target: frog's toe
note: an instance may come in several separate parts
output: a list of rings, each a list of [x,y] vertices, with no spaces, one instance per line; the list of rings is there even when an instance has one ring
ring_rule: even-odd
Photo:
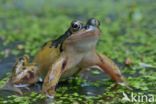
[[[30,85],[28,84],[16,84],[13,86],[19,88],[24,87],[28,87]]]
[[[53,102],[54,98],[53,94],[52,96],[48,95],[47,96],[46,103],[49,104],[51,104]]]
[[[121,83],[117,83],[117,84],[126,88],[129,90],[134,90],[127,84],[129,83],[123,82],[119,82]]]
[[[48,99],[54,99],[54,96],[52,95],[46,95]]]

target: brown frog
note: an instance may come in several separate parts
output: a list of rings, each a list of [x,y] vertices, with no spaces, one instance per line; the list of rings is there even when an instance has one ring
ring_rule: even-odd
[[[121,84],[125,83],[124,77],[122,75],[119,69],[109,58],[104,55],[101,54],[96,51],[96,45],[100,37],[100,31],[99,27],[100,25],[99,21],[93,18],[89,19],[85,26],[79,21],[76,21],[72,22],[70,28],[65,32],[66,33],[54,41],[48,41],[41,49],[37,54],[34,60],[33,59],[33,63],[35,63],[39,66],[37,70],[37,68],[33,68],[34,74],[32,74],[36,77],[30,77],[33,79],[32,83],[28,83],[30,84],[35,83],[37,80],[38,76],[45,76],[43,84],[42,91],[44,93],[48,96],[53,96],[55,93],[55,88],[60,79],[61,78],[65,78],[73,75],[74,74],[91,67],[96,66],[101,70],[105,72],[114,80],[119,84]],[[23,75],[24,76],[18,79],[28,79],[30,78],[26,76],[32,76],[30,75],[26,75],[30,73],[24,69],[23,71],[22,69]],[[28,80],[22,80],[21,82],[15,81],[22,84]],[[29,64],[25,65],[29,67]],[[16,78],[19,75],[15,75]],[[12,82],[14,82],[13,79]]]
[[[104,71],[105,72],[114,80],[119,84],[124,83],[124,78],[121,74],[120,70],[119,69],[109,58],[104,55],[101,54],[96,51],[96,45],[99,39],[100,35],[100,31],[99,26],[100,24],[98,20],[94,19],[90,19],[84,27],[80,29],[80,30],[73,33],[64,40],[62,44],[62,48],[63,50],[59,56],[50,67],[49,66],[48,72],[44,80],[42,91],[44,93],[49,96],[53,96],[55,93],[55,88],[57,84],[61,77],[62,78],[72,76],[73,74],[85,69],[89,68],[93,66],[98,66],[99,69]]]

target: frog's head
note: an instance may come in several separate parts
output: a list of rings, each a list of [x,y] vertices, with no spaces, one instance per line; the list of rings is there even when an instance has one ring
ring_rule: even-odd
[[[78,51],[86,51],[95,48],[97,42],[99,38],[100,31],[99,26],[100,26],[100,22],[96,19],[93,18],[88,20],[86,25],[81,28],[70,35],[64,42],[65,49],[72,49],[68,47],[72,47]],[[75,26],[73,27],[77,27],[79,26]]]
[[[72,21],[70,26],[65,33],[55,40],[53,40],[52,45],[53,46],[56,48],[56,47],[60,45],[58,44],[61,44],[60,50],[62,51],[63,50],[62,47],[62,43],[68,38],[71,40],[72,37],[73,40],[75,40],[74,37],[76,38],[78,36],[74,36],[73,38],[73,34],[75,35],[76,34],[80,35],[81,34],[87,34],[85,33],[89,34],[91,33],[92,35],[94,30],[98,29],[97,30],[99,29],[100,22],[96,19],[94,18],[92,18],[88,20],[86,25],[84,27],[84,25],[81,21],[77,20]],[[89,31],[84,31],[88,29]],[[96,31],[97,35],[98,33],[98,31]],[[77,39],[81,39],[79,38],[81,37],[77,38]],[[80,38],[83,39],[83,38],[84,37]],[[91,31],[92,29],[93,31]],[[71,37],[71,38],[70,38],[68,37]],[[89,29],[90,27],[90,30]]]
[[[33,63],[31,64],[30,65],[28,56],[24,56],[20,58],[16,61],[16,62],[15,66],[14,66],[12,74],[10,80],[10,82],[16,86],[20,85],[19,86],[19,87],[22,86],[20,87],[24,86],[23,87],[33,83],[37,81],[38,79],[38,75],[37,71],[39,68],[37,67],[39,66]]]

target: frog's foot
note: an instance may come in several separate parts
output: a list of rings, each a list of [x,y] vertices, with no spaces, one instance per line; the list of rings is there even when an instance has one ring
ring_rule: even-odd
[[[55,93],[55,90],[51,90],[47,91],[46,92],[42,90],[42,91],[46,96],[46,104],[51,104],[53,102]]]
[[[54,95],[46,95],[48,99],[54,99]]]
[[[28,87],[30,85],[28,84],[15,84],[14,87],[20,88],[23,87],[21,88],[25,87]]]
[[[48,98],[53,98],[55,94],[55,87],[51,88],[53,89],[47,89],[49,90],[45,91],[44,92]]]
[[[14,87],[18,88],[22,88],[23,90],[23,88],[29,91],[30,91],[29,84],[15,84]]]
[[[113,84],[111,88],[112,90],[116,89],[120,86],[121,86],[129,90],[134,90],[125,82],[118,82],[120,83]]]
[[[49,104],[51,104],[53,101],[54,100],[54,96],[51,96],[47,95],[46,103]]]
[[[133,90],[128,84],[127,82],[120,82],[122,83],[118,83],[116,84],[124,87],[128,89],[129,90]]]
[[[4,87],[0,89],[1,90],[11,91],[15,92],[20,95],[23,95],[23,93],[20,88],[15,87],[14,85],[9,82],[8,83],[7,82],[5,86],[2,86]]]

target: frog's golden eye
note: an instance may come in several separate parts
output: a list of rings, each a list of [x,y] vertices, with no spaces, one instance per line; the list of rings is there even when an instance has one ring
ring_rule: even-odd
[[[79,30],[83,27],[83,24],[79,21],[73,21],[71,24],[71,31],[74,32],[75,32]]]

